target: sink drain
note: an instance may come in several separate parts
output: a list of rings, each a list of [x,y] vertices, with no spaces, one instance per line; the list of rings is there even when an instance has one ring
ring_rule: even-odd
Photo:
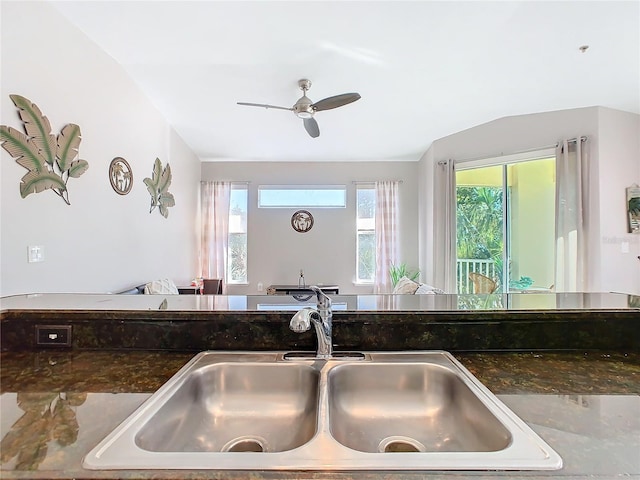
[[[425,446],[420,442],[412,438],[403,436],[388,436],[379,443],[378,450],[381,453],[415,452],[425,452],[426,450]]]
[[[267,451],[265,438],[249,436],[242,436],[234,439],[226,443],[221,450],[223,452],[265,452]]]

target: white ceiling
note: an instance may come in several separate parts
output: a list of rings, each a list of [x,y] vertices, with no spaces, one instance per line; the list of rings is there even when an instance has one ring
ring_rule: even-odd
[[[597,105],[640,113],[640,1],[548,1],[443,1],[389,1],[158,1],[52,1],[58,9],[126,69],[161,112],[203,161],[215,159],[256,160],[418,160],[435,139],[505,116]],[[363,98],[349,105],[315,114],[321,131],[320,138],[310,138],[293,112],[236,105],[237,101],[274,104],[290,108],[302,94],[296,81],[307,77],[314,83],[307,95],[314,101],[341,93],[358,91]],[[590,45],[585,54],[579,51],[581,45]]]

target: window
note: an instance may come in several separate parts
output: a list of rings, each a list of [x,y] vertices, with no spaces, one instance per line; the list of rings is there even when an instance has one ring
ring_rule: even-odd
[[[476,272],[488,277],[497,283],[499,293],[532,288],[537,289],[549,288],[554,283],[555,158],[537,156],[532,158],[474,166],[459,164],[456,172],[457,209],[457,293],[472,293],[473,289],[469,280],[469,273]]]
[[[299,186],[301,185],[290,186],[262,185],[258,187],[258,207],[263,208],[317,207],[334,208],[346,208],[346,186]]]
[[[227,282],[230,284],[238,284],[247,283],[247,218],[248,190],[247,185],[241,184],[232,184],[230,196],[229,221],[227,263]]]
[[[375,252],[375,189],[373,185],[359,185],[357,188],[357,248],[356,257],[357,261],[356,272],[356,283],[373,283],[375,274],[375,267],[376,263]]]

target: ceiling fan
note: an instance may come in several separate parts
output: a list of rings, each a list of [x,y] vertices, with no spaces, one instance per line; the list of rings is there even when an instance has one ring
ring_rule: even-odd
[[[303,92],[303,96],[291,107],[284,107],[266,104],[262,104],[242,102],[237,102],[238,105],[261,107],[268,109],[271,108],[293,111],[296,116],[303,119],[304,127],[311,137],[316,138],[320,134],[318,125],[316,121],[313,117],[316,112],[326,110],[333,109],[356,101],[362,97],[357,93],[346,93],[326,98],[314,103],[305,95],[311,86],[311,81],[307,79],[302,79],[297,82],[299,87]]]

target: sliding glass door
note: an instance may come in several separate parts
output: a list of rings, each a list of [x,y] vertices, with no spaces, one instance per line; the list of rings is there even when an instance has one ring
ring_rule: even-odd
[[[459,165],[456,175],[457,195],[457,293],[496,293],[523,290],[548,290],[553,286],[554,266],[555,188],[555,158],[538,159],[464,169]]]

